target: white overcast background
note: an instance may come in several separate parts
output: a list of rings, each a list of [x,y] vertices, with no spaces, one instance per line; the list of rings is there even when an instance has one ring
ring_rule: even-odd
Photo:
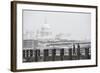
[[[49,24],[51,28],[52,33],[54,34],[61,33],[66,34],[66,38],[74,40],[86,40],[90,41],[91,39],[91,14],[89,13],[84,13],[68,12],[59,12],[45,11],[41,11],[27,10],[23,10],[23,33],[29,32],[33,32],[40,28],[45,22],[45,17],[48,25]]]

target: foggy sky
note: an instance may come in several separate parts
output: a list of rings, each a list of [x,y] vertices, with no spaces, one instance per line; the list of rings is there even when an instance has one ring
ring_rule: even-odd
[[[89,13],[83,13],[67,12],[60,12],[44,11],[36,11],[24,10],[23,13],[23,33],[29,32],[33,32],[37,30],[45,23],[45,19],[46,19],[46,23],[50,25],[51,29],[51,30],[53,33],[54,34],[61,33],[66,34],[66,35],[69,39],[80,40],[90,40],[91,38],[91,14]]]

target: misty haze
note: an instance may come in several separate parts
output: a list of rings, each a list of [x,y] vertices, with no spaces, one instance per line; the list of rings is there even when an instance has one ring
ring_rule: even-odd
[[[75,12],[53,11],[37,10],[39,11],[29,10],[23,10],[23,62],[36,62],[51,61],[55,61],[72,60],[78,60],[91,59],[91,14],[89,13]]]

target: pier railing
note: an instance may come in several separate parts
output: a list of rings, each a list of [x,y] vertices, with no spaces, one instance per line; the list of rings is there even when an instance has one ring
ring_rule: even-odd
[[[87,46],[85,47],[80,47],[80,44],[77,44],[77,48],[76,49],[74,44],[73,47],[74,48],[69,48],[65,49],[67,48],[63,48],[57,49],[58,48],[46,49],[41,49],[43,50],[39,49],[23,49],[23,62],[34,62],[49,61],[54,61],[69,60],[78,60],[87,59],[91,59],[91,54],[90,50],[91,48]]]

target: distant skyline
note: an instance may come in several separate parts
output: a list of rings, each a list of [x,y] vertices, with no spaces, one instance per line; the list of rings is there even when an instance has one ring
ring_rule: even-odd
[[[66,35],[67,40],[68,39],[77,40],[89,40],[90,42],[91,38],[91,14],[89,13],[78,13],[74,12],[76,13],[72,12],[55,12],[47,11],[49,12],[45,11],[34,11],[24,10],[23,13],[23,34],[25,34],[27,32],[36,32],[37,30],[41,30],[39,29],[45,25],[43,24],[47,24],[46,27],[48,26],[53,34],[53,35],[61,33],[62,34]]]

